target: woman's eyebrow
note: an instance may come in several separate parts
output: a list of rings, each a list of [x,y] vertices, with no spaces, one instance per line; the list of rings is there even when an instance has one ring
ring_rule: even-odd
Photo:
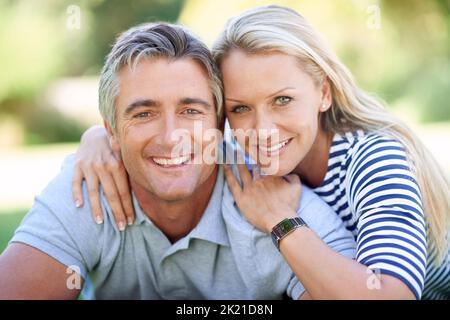
[[[295,87],[287,86],[289,87],[285,87],[279,90],[278,90],[275,92],[266,97],[266,98],[270,98],[281,92],[285,90],[291,89],[295,89]],[[233,98],[229,98],[225,97],[225,100],[233,101],[236,102],[243,103],[243,101],[238,99]]]
[[[296,89],[293,87],[287,86],[289,87],[285,87],[273,93],[266,97],[266,98],[270,98],[278,94],[279,93],[289,89]]]
[[[238,99],[230,98],[229,98],[225,98],[225,100],[228,100],[237,102],[241,103],[244,102]]]

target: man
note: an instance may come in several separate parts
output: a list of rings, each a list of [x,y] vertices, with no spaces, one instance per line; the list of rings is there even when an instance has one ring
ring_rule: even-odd
[[[40,195],[12,239],[10,245],[0,258],[0,298],[74,299],[78,297],[84,284],[91,284],[84,292],[87,297],[105,299],[277,299],[286,294],[292,298],[307,297],[304,289],[273,244],[270,236],[257,231],[241,216],[225,183],[221,165],[199,161],[203,155],[192,150],[204,149],[208,144],[202,136],[207,131],[221,126],[222,93],[218,74],[207,48],[181,27],[167,24],[151,24],[132,28],[119,38],[108,57],[101,76],[99,94],[100,109],[114,150],[120,152],[130,179],[136,216],[134,224],[122,231],[117,228],[109,205],[101,196],[105,219],[103,224],[93,224],[89,207],[75,208],[72,201],[71,188],[73,161],[69,157],[62,171]],[[308,189],[304,188],[299,213],[312,229],[333,248],[348,256],[354,256],[355,244],[353,238],[336,215]],[[172,135],[177,129],[189,132],[192,147],[175,157],[171,154],[177,143]],[[195,123],[201,122],[202,133],[194,131]],[[83,276],[79,283],[71,270],[78,272]]]

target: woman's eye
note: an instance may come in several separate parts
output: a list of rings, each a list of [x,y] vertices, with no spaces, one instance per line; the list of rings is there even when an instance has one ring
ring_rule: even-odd
[[[281,106],[288,104],[291,100],[292,102],[292,98],[291,98],[287,96],[280,96],[275,99],[275,104],[278,105],[283,105]]]
[[[244,106],[236,106],[238,107],[234,107],[232,110],[233,113],[243,113],[247,111],[248,109],[248,107]]]

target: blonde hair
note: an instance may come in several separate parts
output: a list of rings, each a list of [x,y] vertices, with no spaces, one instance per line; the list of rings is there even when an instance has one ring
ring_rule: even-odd
[[[382,102],[357,87],[350,72],[328,47],[320,36],[304,18],[294,10],[284,7],[271,5],[248,10],[236,17],[230,19],[213,47],[213,55],[218,65],[231,50],[238,49],[251,53],[276,51],[297,57],[303,69],[319,84],[326,80],[330,83],[333,99],[331,108],[320,116],[320,122],[322,129],[328,132],[339,133],[358,129],[388,135],[402,143],[406,150],[408,159],[415,174],[422,194],[423,206],[428,226],[428,236],[429,244],[434,244],[436,251],[435,262],[441,263],[448,250],[447,233],[450,225],[450,184],[443,170],[416,135],[402,122],[386,110]]]

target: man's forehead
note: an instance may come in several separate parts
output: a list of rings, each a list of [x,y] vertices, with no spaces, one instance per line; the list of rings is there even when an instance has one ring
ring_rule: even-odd
[[[119,97],[135,99],[140,98],[150,98],[153,100],[178,100],[183,97],[195,96],[212,101],[213,95],[209,82],[208,74],[198,62],[191,58],[172,59],[162,58],[153,58],[149,59],[142,59],[132,69],[128,66],[123,67],[119,72]]]
[[[143,57],[137,61],[133,61],[129,64],[122,66],[118,72],[119,76],[134,77],[148,77],[150,80],[152,74],[159,73],[159,76],[167,74],[170,74],[176,77],[172,79],[177,81],[177,78],[198,77],[207,81],[209,80],[208,72],[204,66],[198,61],[193,58],[187,57],[180,58],[158,57]],[[189,74],[186,73],[187,70]]]

